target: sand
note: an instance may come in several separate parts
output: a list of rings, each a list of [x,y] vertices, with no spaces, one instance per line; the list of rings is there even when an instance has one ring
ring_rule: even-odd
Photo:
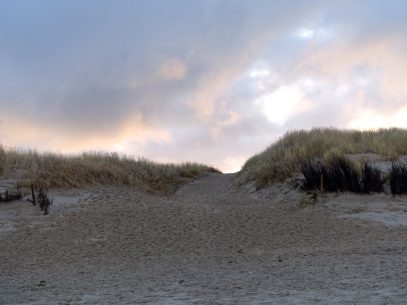
[[[237,188],[234,175],[210,174],[181,188],[177,193],[168,197],[156,196],[125,187],[96,188],[83,190],[57,190],[50,193],[55,203],[46,217],[25,201],[0,205],[0,304],[407,304],[407,198],[384,195],[357,196],[349,194],[331,195],[321,198],[314,204],[301,204],[303,195],[290,183],[278,184],[257,193],[251,186]]]

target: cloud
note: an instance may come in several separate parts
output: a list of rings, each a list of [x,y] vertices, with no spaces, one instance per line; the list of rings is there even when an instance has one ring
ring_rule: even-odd
[[[227,119],[220,121],[215,122],[215,126],[211,128],[211,134],[214,141],[218,143],[221,142],[222,138],[222,134],[224,129],[236,125],[240,122],[241,118],[241,114],[232,111],[228,113]]]
[[[105,133],[101,133],[96,131],[92,132],[87,131],[80,135],[70,129],[67,129],[44,122],[34,121],[27,121],[3,114],[0,116],[1,122],[1,129],[0,136],[8,146],[23,147],[35,147],[43,151],[50,150],[56,150],[66,152],[79,152],[93,150],[119,151],[126,152],[126,146],[130,144],[140,146],[145,146],[151,143],[171,143],[171,135],[168,130],[150,125],[146,125],[141,114],[137,114],[129,120],[124,121],[116,128]],[[137,149],[133,153],[138,154]]]
[[[117,150],[162,161],[182,161],[189,160],[210,163],[228,171],[236,170],[246,158],[263,149],[289,129],[325,126],[366,128],[390,126],[406,127],[407,118],[406,102],[407,48],[406,22],[407,4],[403,1],[297,1],[227,1],[221,0],[129,1],[74,1],[60,2],[40,0],[40,4],[29,1],[0,1],[0,142],[11,145],[71,152],[92,149]]]
[[[216,111],[216,108],[221,97],[221,96],[227,92],[231,82],[232,77],[235,75],[234,71],[226,68],[226,69],[222,71],[218,71],[218,73],[206,76],[201,79],[195,92],[196,92],[194,98],[190,104],[195,113],[195,114],[198,119],[206,121],[211,119]]]
[[[171,59],[165,62],[160,66],[159,73],[162,78],[166,80],[181,80],[185,78],[187,73],[187,67],[183,62],[178,59]]]
[[[296,107],[301,101],[303,97],[303,93],[295,86],[281,86],[276,90],[270,93],[262,95],[255,100],[254,104],[262,107],[264,113],[267,117],[269,121],[278,125],[283,125]]]
[[[399,109],[392,113],[384,113],[374,110],[364,110],[362,109],[358,111],[360,114],[354,117],[354,119],[349,122],[348,127],[351,128],[363,130],[383,128],[389,128],[387,127],[397,126],[401,128],[407,128],[407,107],[403,107]]]

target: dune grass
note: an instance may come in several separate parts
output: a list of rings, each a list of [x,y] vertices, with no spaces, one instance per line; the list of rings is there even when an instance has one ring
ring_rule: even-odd
[[[23,184],[33,183],[39,186],[49,188],[74,187],[78,188],[96,185],[118,185],[133,186],[150,192],[167,193],[173,192],[181,185],[191,178],[197,177],[209,172],[219,172],[214,168],[195,163],[169,164],[162,164],[144,159],[137,159],[116,153],[108,153],[90,152],[77,155],[66,155],[54,153],[39,153],[35,151],[21,151],[14,149],[6,149],[0,146],[0,174],[6,174],[20,172],[22,175],[19,182]]]
[[[289,132],[261,153],[254,156],[247,161],[239,173],[238,182],[242,184],[252,181],[256,181],[256,187],[261,188],[271,183],[284,180],[300,172],[302,164],[318,159],[327,159],[331,155],[339,156],[349,154],[375,153],[391,160],[395,160],[401,155],[407,154],[407,130],[394,128],[371,131],[341,130],[332,128],[316,128],[308,131],[304,130]]]
[[[407,167],[405,164],[401,164],[397,162],[393,162],[392,167],[390,174],[390,181],[391,191],[393,195],[407,194]]]
[[[384,177],[378,169],[366,163],[355,162],[344,156],[336,156],[328,159],[319,159],[307,162],[302,165],[301,170],[304,176],[304,183],[303,188],[306,190],[320,190],[322,186],[323,190],[329,192],[347,191],[357,193],[363,193],[367,194],[372,193],[379,193],[384,191],[383,185],[385,181]]]

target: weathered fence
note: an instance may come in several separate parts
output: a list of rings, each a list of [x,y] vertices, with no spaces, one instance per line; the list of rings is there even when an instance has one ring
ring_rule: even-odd
[[[9,202],[14,200],[18,200],[23,198],[22,188],[29,188],[29,193],[25,193],[26,195],[31,194],[31,198],[26,199],[30,202],[35,206],[38,203],[41,210],[45,215],[49,214],[49,210],[50,206],[53,202],[53,199],[49,198],[47,189],[40,187],[37,195],[35,191],[36,188],[34,184],[24,185],[19,184],[14,188],[10,188],[0,193],[0,202]]]
[[[20,189],[18,188],[14,188],[16,189],[7,189],[3,192],[0,192],[0,202],[8,202],[13,200],[17,200],[22,198],[22,193]]]

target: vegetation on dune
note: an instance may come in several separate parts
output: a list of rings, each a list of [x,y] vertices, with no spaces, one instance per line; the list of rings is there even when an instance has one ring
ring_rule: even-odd
[[[322,187],[324,191],[333,192],[344,191],[348,191],[356,193],[362,193],[383,192],[384,190],[383,186],[384,180],[380,171],[366,163],[357,163],[343,156],[337,156],[322,160],[309,161],[303,164],[301,170],[305,178],[303,186],[305,190],[318,190]]]
[[[401,155],[407,154],[407,130],[394,128],[390,129],[382,129],[373,131],[340,130],[332,128],[322,129],[318,127],[309,131],[303,130],[289,132],[275,143],[269,147],[263,152],[249,159],[245,164],[239,174],[239,183],[242,184],[252,181],[256,181],[257,188],[263,187],[273,182],[282,181],[301,171],[301,167],[308,162],[312,162],[318,159],[329,159],[330,155],[341,156],[348,154],[354,154],[373,153],[381,155],[391,160],[395,160]]]
[[[305,178],[304,188],[313,190],[320,188],[321,181],[322,179],[324,191],[345,191],[360,192],[360,186],[359,179],[356,168],[350,160],[344,157],[337,157],[335,158],[331,158],[327,160],[320,160],[307,162],[302,165],[302,172]]]
[[[407,194],[407,167],[406,165],[395,162],[392,164],[392,168],[390,174],[390,184],[392,195]]]
[[[79,155],[67,155],[52,153],[39,153],[35,151],[21,151],[13,149],[6,149],[0,146],[0,173],[6,174],[20,170],[23,174],[20,182],[24,184],[33,183],[46,188],[61,187],[83,187],[95,185],[118,185],[135,186],[147,191],[163,193],[171,193],[190,178],[198,177],[208,172],[219,172],[214,168],[195,163],[171,164],[162,164],[144,159],[135,159],[128,156],[115,153],[108,153],[90,152]]]

